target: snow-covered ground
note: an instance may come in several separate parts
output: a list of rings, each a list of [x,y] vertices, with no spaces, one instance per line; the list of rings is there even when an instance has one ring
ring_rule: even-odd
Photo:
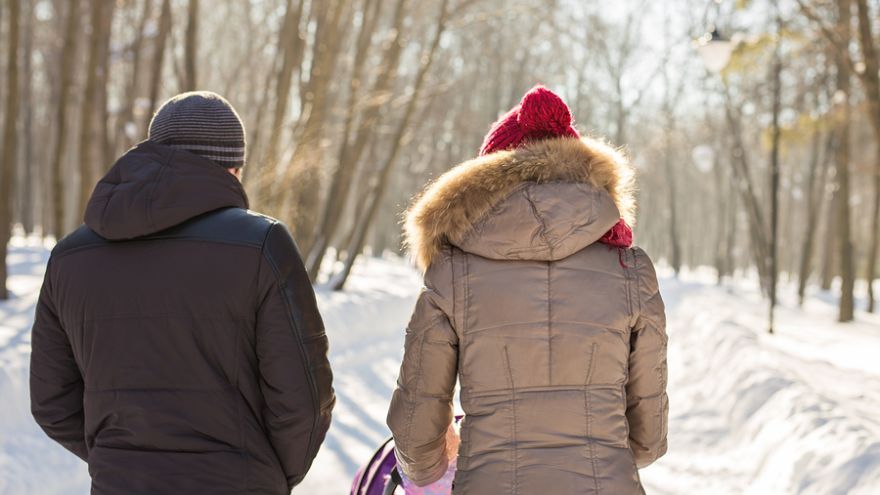
[[[766,306],[747,279],[731,287],[716,287],[708,274],[698,271],[676,280],[665,275],[661,282],[668,312],[671,417],[668,455],[641,473],[649,494],[880,494],[880,317],[859,313],[855,324],[836,325],[832,295],[816,291],[801,311],[787,298],[779,311],[776,336],[764,333]],[[305,483],[295,493],[345,495],[356,470],[388,434],[383,420],[401,356],[403,331],[419,287],[419,278],[404,262],[394,259],[369,259],[357,266],[346,293],[319,292],[319,301],[330,334],[338,404],[329,436]],[[13,300],[0,303],[0,495],[88,494],[88,475],[83,463],[44,437],[28,414],[27,377],[30,323],[48,251],[39,242],[14,239],[11,252]]]

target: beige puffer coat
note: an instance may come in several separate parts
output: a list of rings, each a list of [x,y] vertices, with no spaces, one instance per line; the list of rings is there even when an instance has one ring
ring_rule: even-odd
[[[420,267],[426,270],[424,287],[407,330],[404,360],[387,419],[396,443],[398,462],[407,476],[420,485],[435,481],[447,468],[445,431],[453,416],[452,401],[456,379],[460,379],[463,419],[454,494],[605,494],[622,495],[643,493],[637,470],[665,454],[668,415],[665,316],[653,265],[643,250],[614,248],[595,242],[622,217],[632,223],[631,169],[624,159],[606,145],[589,139],[564,138],[536,142],[519,149],[491,154],[457,166],[430,185],[407,214],[407,239]]]

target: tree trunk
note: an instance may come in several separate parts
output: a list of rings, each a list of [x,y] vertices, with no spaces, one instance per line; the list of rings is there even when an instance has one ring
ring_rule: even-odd
[[[836,262],[838,254],[834,248],[835,246],[834,238],[835,234],[834,230],[835,214],[837,210],[837,203],[839,200],[839,196],[836,191],[832,191],[829,200],[828,208],[825,214],[825,221],[823,253],[820,282],[820,288],[824,291],[830,291],[835,273]]]
[[[271,127],[265,155],[263,159],[263,166],[266,171],[258,181],[257,187],[260,199],[264,199],[277,179],[278,165],[279,143],[287,111],[294,72],[300,70],[305,46],[305,41],[300,31],[300,25],[304,10],[305,0],[299,0],[294,8],[293,0],[288,0],[284,20],[280,31],[277,52],[282,61],[275,86],[276,95]]]
[[[109,103],[108,85],[110,81],[111,58],[112,54],[111,46],[112,28],[116,7],[116,2],[108,2],[101,24],[101,46],[98,70],[97,94],[100,129],[100,152],[96,164],[97,176],[102,176],[111,165],[115,154],[113,137],[111,131],[111,117]]]
[[[739,210],[737,202],[738,196],[736,193],[736,188],[731,180],[730,190],[728,192],[728,210],[727,235],[725,253],[725,267],[729,275],[734,275],[737,266],[736,259],[736,245],[738,229]]]
[[[125,95],[125,102],[122,108],[122,112],[118,119],[116,133],[113,140],[113,151],[118,152],[131,146],[137,139],[140,133],[138,123],[134,118],[136,99],[140,82],[140,73],[144,34],[147,23],[151,15],[151,7],[154,0],[143,0],[142,9],[134,39],[130,48],[132,55],[131,72]]]
[[[67,110],[70,91],[73,83],[79,23],[79,0],[69,0],[68,9],[61,60],[60,86],[56,119],[56,135],[54,153],[52,163],[52,178],[53,188],[52,193],[53,207],[53,232],[56,238],[60,240],[66,232],[65,217],[65,180],[67,175],[63,166],[66,149],[67,133],[68,129],[67,120]]]
[[[199,0],[189,0],[188,9],[188,22],[185,37],[185,73],[186,79],[184,91],[195,91],[198,85],[197,70],[198,26],[199,28]]]
[[[19,95],[19,33],[21,4],[19,0],[9,0],[8,5],[9,10],[8,49],[6,80],[6,96],[3,138],[3,153],[2,176],[0,176],[0,300],[8,299],[10,295],[6,283],[8,275],[7,262],[7,252],[9,241],[11,237],[13,200],[12,187],[17,167],[17,134]]]
[[[246,166],[243,171],[243,181],[247,186],[256,178],[260,178],[260,172],[264,169],[265,161],[257,158],[261,156],[262,130],[264,126],[264,115],[270,98],[270,94],[278,65],[277,58],[272,60],[271,70],[267,71],[266,76],[263,81],[262,89],[257,107],[254,124],[248,128],[252,129],[247,147]],[[257,186],[252,189],[253,193],[251,199],[254,204],[258,203],[260,199],[257,194],[260,192],[260,184],[257,180]]]
[[[171,29],[171,9],[170,0],[163,0],[159,21],[158,31],[155,42],[152,65],[150,74],[149,99],[149,106],[145,112],[143,128],[148,129],[151,120],[154,112],[156,111],[163,74],[165,49]]]
[[[334,279],[332,287],[334,291],[342,290],[349,276],[355,260],[363,249],[366,236],[384,195],[390,173],[397,158],[404,137],[409,127],[411,118],[417,104],[427,74],[432,64],[441,39],[447,25],[449,0],[443,0],[433,40],[427,53],[422,56],[421,63],[404,115],[397,128],[392,143],[392,147],[376,181],[373,190],[361,219],[356,225],[353,238],[348,250],[347,257],[342,272]]]
[[[670,217],[669,218],[669,236],[671,252],[671,259],[670,261],[676,277],[679,275],[682,263],[681,254],[681,247],[678,229],[678,216],[676,200],[678,194],[676,184],[677,178],[673,166],[672,153],[670,139],[667,133],[665,149],[664,164],[667,179],[668,193],[667,198]]]
[[[878,244],[880,244],[880,136],[878,136],[878,147],[873,180],[874,198],[872,209],[871,230],[868,254],[868,260],[866,272],[866,278],[868,285],[868,296],[867,311],[872,313],[875,311],[877,298],[874,289],[874,282],[877,277],[878,251]]]
[[[355,110],[358,104],[355,92],[360,83],[360,74],[369,44],[368,32],[363,30],[359,36],[357,57],[355,61],[355,69],[350,85],[351,94],[346,117],[344,140],[338,154],[338,162],[325,203],[320,227],[317,233],[314,247],[308,255],[306,264],[310,277],[316,278],[325,253],[337,231],[350,196],[351,186],[368,139],[375,134],[375,128],[379,120],[381,109],[388,100],[388,96],[397,72],[402,51],[402,36],[407,0],[398,0],[395,9],[393,35],[383,55],[382,69],[377,76],[367,98],[369,103],[360,116],[360,122],[354,136],[350,136],[349,130],[353,123]],[[379,16],[377,11],[373,20]]]
[[[778,279],[779,207],[780,171],[779,155],[780,149],[781,128],[779,122],[779,117],[781,110],[781,96],[782,88],[781,75],[783,68],[782,62],[781,45],[783,27],[777,3],[777,36],[772,73],[773,83],[773,95],[771,133],[770,176],[771,212],[769,242],[769,295],[770,299],[769,312],[768,332],[773,335],[774,329],[774,320],[777,301],[777,285]]]
[[[742,134],[741,123],[734,113],[733,106],[729,93],[725,88],[725,115],[733,142],[731,148],[731,160],[735,183],[747,214],[751,249],[762,287],[765,292],[769,293],[767,285],[769,265],[768,260],[769,243],[766,238],[768,232],[750,173],[750,169]]]
[[[325,150],[324,139],[326,121],[329,113],[328,104],[332,79],[335,72],[344,34],[342,27],[347,23],[343,21],[350,15],[346,0],[338,0],[323,8],[328,9],[319,16],[308,84],[305,89],[304,122],[297,138],[297,144],[286,170],[280,188],[272,196],[279,199],[273,202],[280,210],[282,218],[290,218],[293,232],[302,251],[306,253],[310,251],[317,221],[321,187],[321,164]]]
[[[836,218],[837,232],[835,236],[839,251],[838,258],[840,263],[841,289],[838,318],[840,322],[848,322],[854,320],[854,297],[853,292],[855,279],[854,250],[851,232],[849,171],[850,123],[850,76],[848,64],[839,54],[835,57],[837,93],[845,95],[845,99],[840,105],[840,118],[837,124],[837,132],[838,136],[835,157],[835,164],[838,201],[836,205]],[[849,0],[838,0],[838,30],[846,41],[850,39],[851,4]]]
[[[101,58],[101,45],[103,38],[104,17],[109,6],[109,2],[98,0],[91,0],[90,29],[86,66],[86,81],[80,114],[79,133],[79,156],[80,188],[78,213],[82,215],[89,199],[95,180],[95,159],[93,153],[97,139],[97,134],[95,130],[99,59]]]
[[[822,133],[818,129],[813,133],[811,156],[806,186],[806,217],[804,234],[799,262],[798,290],[798,305],[802,307],[805,297],[806,287],[811,274],[818,219],[824,194],[827,168],[829,157],[823,152],[820,144],[823,140]],[[828,136],[825,150],[832,149],[836,140],[833,132]]]
[[[874,201],[872,209],[871,230],[869,238],[868,261],[867,265],[866,278],[868,285],[868,311],[873,312],[875,308],[874,280],[877,276],[878,250],[880,246],[880,58],[876,44],[872,22],[873,18],[867,0],[856,0],[858,11],[858,21],[859,39],[864,57],[865,70],[860,73],[861,78],[865,87],[865,92],[868,103],[870,117],[876,136],[875,141],[878,147],[873,180],[874,196]]]
[[[21,104],[24,112],[23,123],[23,161],[24,183],[22,210],[22,222],[25,233],[29,235],[34,232],[39,217],[37,209],[41,203],[35,199],[39,197],[36,190],[40,181],[36,179],[39,165],[34,158],[33,147],[33,118],[35,111],[33,107],[33,71],[31,54],[33,49],[34,33],[34,0],[25,0],[23,35],[23,55],[22,59],[23,71],[23,83],[21,87]]]

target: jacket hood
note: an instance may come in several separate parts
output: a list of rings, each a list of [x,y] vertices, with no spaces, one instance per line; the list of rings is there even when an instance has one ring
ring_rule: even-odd
[[[187,151],[146,141],[137,145],[120,158],[96,186],[85,212],[85,224],[102,237],[112,240],[131,239],[159,232],[202,214],[224,207],[248,208],[248,201],[243,186],[235,177],[212,161]]]
[[[559,138],[533,142],[513,150],[494,153],[465,162],[453,168],[428,185],[406,213],[406,243],[418,266],[424,271],[447,242],[468,252],[492,259],[558,260],[566,257],[597,241],[622,218],[631,226],[634,222],[635,205],[632,167],[621,153],[603,142],[589,138]]]

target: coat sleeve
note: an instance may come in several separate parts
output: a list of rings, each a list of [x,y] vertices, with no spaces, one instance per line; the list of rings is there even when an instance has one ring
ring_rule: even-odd
[[[283,224],[277,223],[271,227],[264,244],[259,279],[261,300],[256,319],[256,349],[265,408],[262,413],[271,443],[280,461],[290,488],[302,481],[308,471],[324,439],[330,424],[335,395],[332,386],[332,374],[328,358],[328,342],[311,283],[304,268],[300,255],[290,234]]]
[[[32,347],[30,367],[30,394],[32,415],[48,436],[82,459],[87,460],[87,448],[85,438],[83,404],[84,383],[69,340],[60,322],[52,294],[52,264],[50,260],[36,307],[35,319],[32,331]]]
[[[445,433],[453,419],[453,398],[458,366],[458,339],[450,320],[452,279],[450,261],[448,257],[432,264],[425,276],[425,285],[418,299],[405,335],[404,357],[388,414],[387,423],[393,434],[398,465],[405,476],[417,485],[422,486],[435,482],[446,472],[448,465]]]
[[[667,340],[664,304],[661,297],[654,268],[648,256],[641,249],[634,249],[638,296],[636,321],[630,336],[629,377],[626,387],[627,403],[626,417],[630,428],[629,440],[638,468],[646,467],[666,453],[667,445],[668,399],[666,392],[667,380]]]

